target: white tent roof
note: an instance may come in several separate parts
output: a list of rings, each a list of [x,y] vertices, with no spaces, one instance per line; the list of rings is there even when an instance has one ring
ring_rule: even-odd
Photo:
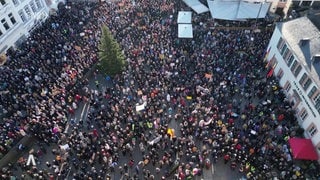
[[[183,23],[181,24],[186,24],[191,23],[191,19],[192,13],[191,11],[179,11],[178,14],[177,22],[180,24]]]
[[[260,3],[256,3],[241,1],[239,8],[238,14],[237,15],[237,19],[241,19],[258,18],[265,18],[266,15],[268,11],[270,4],[271,3],[266,3],[262,2]]]
[[[270,3],[262,1],[256,0],[245,0],[247,1],[239,0],[207,0],[207,1],[210,11],[212,18],[218,19],[231,20],[251,19],[260,18],[264,18],[266,15],[268,11],[270,4]]]
[[[201,1],[195,0],[183,0],[186,4],[194,10],[197,14],[201,14],[202,13],[207,12],[209,11],[208,7],[207,7],[200,2]]]
[[[193,38],[193,33],[192,24],[178,24],[178,37],[181,38]]]

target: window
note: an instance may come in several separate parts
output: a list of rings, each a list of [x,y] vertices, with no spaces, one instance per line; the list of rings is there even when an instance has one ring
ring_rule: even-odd
[[[319,100],[320,100],[320,93],[319,93],[313,98],[314,102],[315,102]]]
[[[274,69],[275,69],[276,65],[277,67],[278,61],[275,57],[274,55],[270,60],[268,64],[268,68],[271,67]]]
[[[10,20],[13,25],[16,24],[16,21],[12,13],[9,13],[8,16]]]
[[[301,65],[299,65],[294,72],[294,76],[297,77],[299,74],[302,68]]]
[[[291,68],[292,73],[293,72],[297,66],[298,64],[299,63],[295,60],[292,65]]]
[[[307,110],[303,108],[300,112],[299,115],[300,113],[301,120],[305,120],[307,118],[308,114],[308,112],[306,111]]]
[[[292,99],[293,105],[297,107],[300,103],[302,100],[299,94],[296,89],[293,89]]]
[[[10,29],[10,27],[7,22],[5,18],[4,17],[1,21],[2,24],[5,29],[6,30]]]
[[[287,81],[284,86],[284,88],[288,93],[290,91],[291,87],[291,83],[288,81]]]
[[[317,149],[319,153],[320,151],[320,141],[317,145]]]
[[[277,74],[277,76],[280,80],[282,78],[284,73],[282,68],[281,67]]]
[[[13,3],[16,7],[19,3],[19,1],[17,0],[12,0]]]
[[[308,132],[310,136],[314,136],[317,132],[317,129],[314,123],[313,123],[309,126],[308,131]]]
[[[313,98],[315,106],[315,107],[320,114],[320,94],[319,92],[316,96],[316,97]]]
[[[24,8],[25,11],[29,19],[32,15],[30,9],[28,5],[27,4]]]
[[[285,61],[288,62],[288,60],[292,55],[291,51],[288,51],[288,52],[284,58]]]
[[[290,67],[294,59],[294,56],[291,54],[289,57],[287,62],[288,66],[289,67]]]
[[[20,10],[18,13],[22,21],[22,22],[26,22],[27,20],[27,19],[23,10]]]
[[[316,86],[313,86],[311,90],[309,91],[308,96],[310,98],[314,95],[317,90]]]
[[[290,55],[292,55],[292,54],[288,48],[287,51],[284,53],[283,58],[284,59],[287,61],[287,60]]]
[[[3,5],[7,4],[6,3],[6,1],[4,0],[0,0],[0,4]]]
[[[285,42],[284,41],[281,37],[280,38],[277,45],[278,50],[282,49],[283,46]]]
[[[41,1],[39,0],[35,0],[36,4],[38,9],[41,9],[43,7]]]
[[[286,44],[285,43],[280,52],[282,56],[284,55],[285,51],[289,50],[288,49]]]
[[[284,58],[285,60],[288,55],[290,51],[288,48],[286,48],[283,54],[283,60]]]
[[[299,81],[299,82],[302,86],[307,78],[307,74],[305,73],[304,73]]]
[[[34,13],[37,12],[37,9],[33,1],[32,1],[29,3],[31,8]]]
[[[305,83],[304,82],[303,89],[306,90],[307,90],[311,84],[312,82],[312,81],[309,77]]]

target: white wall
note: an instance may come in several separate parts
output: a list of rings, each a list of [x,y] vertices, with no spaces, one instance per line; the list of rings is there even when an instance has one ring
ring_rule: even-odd
[[[282,77],[279,82],[280,86],[284,86],[288,80],[291,84],[291,88],[287,94],[288,100],[292,97],[294,88],[300,95],[301,99],[300,104],[296,107],[297,113],[304,107],[308,113],[307,119],[303,120],[298,116],[297,117],[299,123],[301,127],[305,129],[305,137],[310,138],[315,146],[320,142],[320,116],[318,111],[314,108],[313,103],[308,97],[308,93],[314,85],[312,83],[305,92],[299,82],[300,78],[306,71],[303,65],[301,71],[297,77],[294,76],[291,71],[287,64],[283,59],[280,53],[277,48],[277,44],[279,40],[282,36],[280,30],[276,28],[268,45],[268,49],[271,47],[270,51],[266,60],[270,61],[273,56],[277,59],[278,63],[274,71],[275,76],[279,71],[281,67],[284,73]],[[318,130],[318,132],[311,138],[307,129],[311,123],[315,124]],[[316,148],[319,155],[320,157],[320,151]],[[308,108],[307,102],[311,106],[311,110],[309,106]],[[290,48],[289,44],[288,46],[289,50]]]

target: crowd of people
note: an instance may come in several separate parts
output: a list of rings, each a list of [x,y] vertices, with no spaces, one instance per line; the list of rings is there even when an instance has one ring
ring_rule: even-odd
[[[5,119],[1,131],[3,143],[2,153],[6,153],[23,136],[35,136],[42,144],[40,149],[34,153],[39,163],[44,154],[53,154],[55,159],[45,162],[47,168],[26,165],[25,160],[20,162],[18,170],[8,167],[1,177],[15,176],[13,172],[22,171],[21,180],[30,177],[34,179],[52,179],[69,177],[71,179],[116,179],[120,177],[124,179],[191,179],[195,176],[201,176],[203,169],[218,161],[223,161],[229,167],[244,174],[247,179],[264,179],[276,176],[280,179],[301,179],[319,177],[316,167],[304,169],[292,159],[287,141],[289,137],[298,135],[298,128],[291,104],[285,97],[284,90],[277,85],[277,80],[273,77],[266,77],[265,49],[273,30],[268,30],[257,33],[246,30],[231,30],[214,28],[217,23],[206,15],[197,15],[193,16],[194,39],[177,39],[177,12],[181,4],[176,4],[172,1],[143,0],[139,1],[122,0],[105,2],[100,4],[67,3],[59,9],[57,16],[52,16],[38,29],[31,35],[23,46],[10,54],[8,62],[2,67],[0,80],[4,88],[0,101],[11,115]],[[106,24],[122,48],[127,59],[128,65],[123,73],[111,78],[109,86],[102,87],[106,82],[100,84],[98,78],[92,76],[91,80],[97,82],[95,88],[89,88],[90,81],[84,75],[97,60],[97,46],[101,34],[100,27]],[[65,128],[80,104],[90,104],[89,116],[73,125],[68,132]],[[58,145],[50,152],[46,152],[46,146]]]
[[[99,29],[98,24],[91,17],[92,12],[90,8],[85,8],[77,9],[66,6],[59,10],[57,16],[52,16],[38,28],[32,32],[26,41],[17,49],[8,51],[8,59],[5,65],[0,67],[0,81],[1,89],[0,100],[5,116],[1,123],[1,141],[0,146],[1,154],[5,155],[10,149],[16,145],[23,136],[35,136],[41,140],[51,142],[51,135],[53,127],[64,128],[68,115],[75,110],[71,103],[76,101],[77,91],[77,86],[81,86],[82,82],[76,84],[89,69],[97,60],[96,53],[96,48],[98,41],[98,34],[96,30]]]

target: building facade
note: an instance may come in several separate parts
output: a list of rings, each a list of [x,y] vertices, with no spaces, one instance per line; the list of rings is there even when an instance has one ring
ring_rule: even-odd
[[[271,13],[275,13],[280,15],[282,14],[284,18],[289,18],[290,16],[290,14],[288,14],[292,9],[296,10],[297,9],[298,11],[305,10],[311,8],[320,8],[320,1],[318,0],[273,0],[272,2],[271,0],[271,5],[269,10]]]
[[[38,26],[49,17],[49,13],[51,8],[55,8],[61,0],[0,0],[0,22],[1,20],[0,27],[0,54],[6,52],[9,48],[14,47],[19,44],[27,38],[30,32]]]
[[[292,3],[292,0],[273,0],[272,2],[271,0],[271,5],[269,11],[272,13],[283,14],[284,17],[287,17],[287,15]]]
[[[268,61],[268,66],[272,68],[273,71],[273,75],[279,79],[279,83],[285,92],[289,101],[293,104],[293,109],[295,110],[297,119],[301,127],[305,130],[304,133],[305,137],[311,139],[315,147],[318,154],[320,155],[320,134],[319,130],[320,126],[320,76],[320,33],[316,26],[306,17],[303,17],[286,22],[278,23],[274,31],[268,46],[268,51],[266,60]]]
[[[318,0],[296,0],[292,1],[292,4],[296,6],[312,7],[320,7],[320,1]]]

